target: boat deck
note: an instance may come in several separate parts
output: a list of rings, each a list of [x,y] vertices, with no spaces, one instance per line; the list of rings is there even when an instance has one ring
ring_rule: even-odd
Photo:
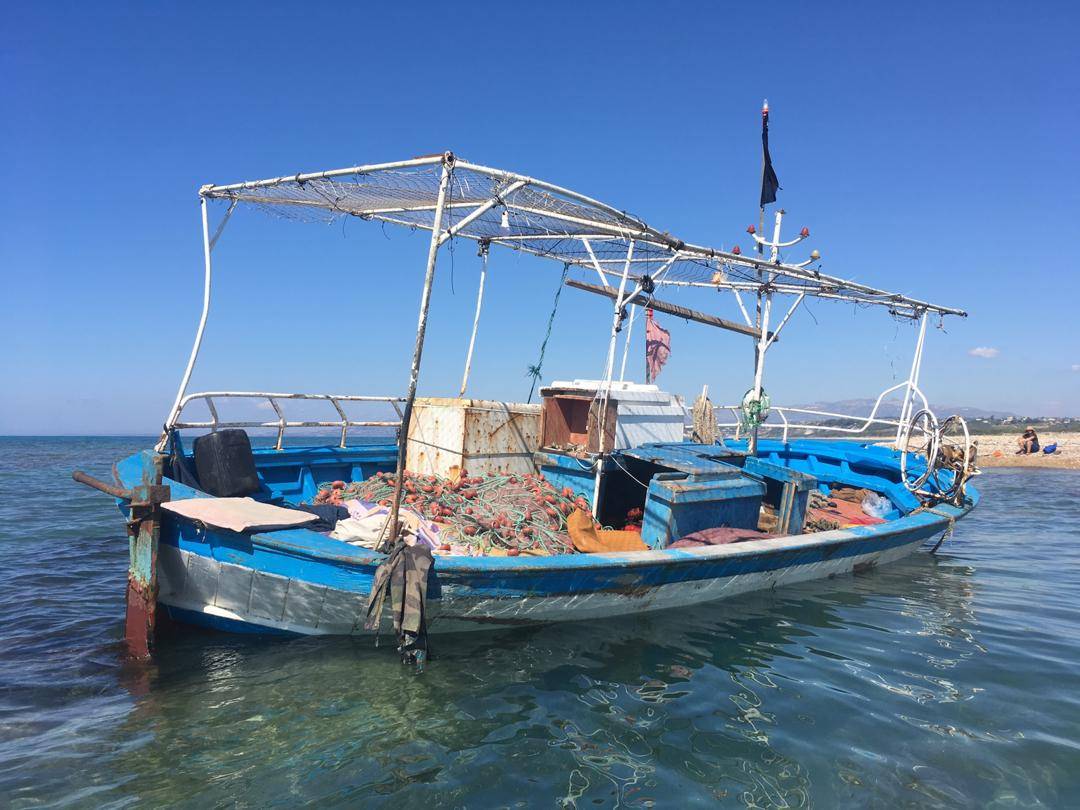
[[[784,509],[784,496],[797,500],[791,522],[775,534],[801,536],[806,513],[806,494],[813,488],[826,491],[835,486],[862,488],[886,496],[896,508],[883,516],[890,523],[919,508],[919,501],[898,481],[895,450],[843,441],[802,440],[788,443],[761,441],[758,457],[748,457],[744,444],[734,442],[712,445],[681,443],[649,445],[613,454],[605,463],[606,480],[597,517],[602,525],[617,525],[634,506],[644,507],[643,536],[652,551],[661,551],[681,536],[707,527],[725,525],[757,528],[759,502],[776,511]],[[362,481],[380,473],[391,473],[396,459],[396,446],[389,443],[345,447],[315,446],[252,449],[263,491],[256,498],[268,502],[294,505],[311,502],[330,481]],[[371,560],[373,553],[302,527],[259,534],[287,547],[358,562]],[[536,455],[538,466],[555,489],[567,488],[592,503],[594,474],[578,459],[544,450]],[[123,480],[139,480],[150,451],[122,461],[117,471]],[[212,497],[168,478],[173,499]],[[752,522],[738,496],[754,483],[763,495],[749,499]]]

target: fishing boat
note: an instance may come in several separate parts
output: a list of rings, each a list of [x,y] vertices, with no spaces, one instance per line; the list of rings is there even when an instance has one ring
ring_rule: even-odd
[[[134,656],[151,652],[159,619],[237,633],[329,635],[373,634],[383,616],[393,613],[399,632],[411,588],[419,587],[419,612],[426,634],[596,619],[681,607],[802,581],[863,572],[940,541],[979,500],[968,480],[976,471],[975,449],[959,416],[938,422],[918,385],[928,321],[967,313],[822,273],[816,251],[804,262],[785,262],[781,254],[810,236],[781,239],[784,211],[776,211],[771,239],[748,227],[749,251],[687,243],[611,205],[535,178],[468,162],[449,152],[415,159],[201,188],[204,279],[203,309],[190,356],[158,444],[115,464],[112,484],[77,471],[75,478],[113,496],[128,520],[130,551],[125,638]],[[210,310],[213,249],[237,206],[249,206],[303,221],[348,217],[430,231],[414,351],[405,396],[189,390]],[[600,378],[554,381],[540,388],[540,403],[469,399],[466,394],[492,247],[538,256],[561,268],[558,289],[606,298],[613,307]],[[765,358],[807,297],[878,307],[918,327],[909,379],[883,392],[869,417],[837,428],[843,438],[819,438],[830,426],[809,420],[844,416],[770,404],[764,386]],[[718,328],[754,345],[753,383],[724,424],[703,391],[691,412],[652,379],[640,384],[624,379],[635,322],[657,312]],[[416,396],[439,249],[454,239],[476,242],[482,264],[476,311],[459,395],[441,399]],[[371,494],[361,510],[382,508],[378,539],[356,542],[323,525],[313,504],[341,508],[350,489]],[[472,520],[469,500],[515,486],[539,504],[514,522]],[[737,321],[664,300],[665,290],[690,295],[696,288],[704,300],[728,302],[742,317]],[[260,402],[273,419],[222,419],[221,403]],[[584,551],[568,539],[571,508],[600,545]],[[330,417],[293,419],[285,412],[299,400],[326,405]],[[401,550],[427,548],[419,585]],[[902,398],[899,415],[888,419],[878,408],[890,395]],[[621,527],[620,546],[604,546],[608,526]],[[251,446],[247,432],[272,434],[264,446]],[[859,439],[888,430],[891,444]],[[778,320],[772,308],[784,300],[790,305]],[[225,209],[216,228],[210,222],[213,208]],[[619,340],[623,341],[621,372],[616,371]],[[308,429],[311,441],[291,441]]]

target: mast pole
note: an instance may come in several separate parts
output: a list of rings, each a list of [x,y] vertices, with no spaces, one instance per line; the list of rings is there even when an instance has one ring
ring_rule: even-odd
[[[759,395],[762,366],[763,354],[760,339],[754,347],[754,387],[755,397]],[[760,333],[767,330],[767,319],[763,325],[762,316],[762,294],[759,288],[756,294],[755,326]],[[752,455],[756,454],[758,443],[758,425],[755,424],[748,439],[748,453]],[[759,218],[758,233],[764,234],[764,202],[759,204]],[[763,144],[761,166],[761,185],[764,189],[766,165],[765,154]],[[764,99],[762,111],[763,121],[767,121],[768,113],[768,100]],[[757,245],[757,251],[763,259],[763,243],[759,241]],[[759,282],[763,281],[763,273],[760,267],[756,269]]]
[[[624,381],[625,377],[627,361],[630,345],[633,327],[638,306],[632,303],[630,306],[630,314],[625,338],[623,355],[622,359],[620,375],[620,382]]]
[[[768,334],[772,300],[771,290],[763,294],[759,291],[758,295],[759,309],[759,326],[760,332],[756,346],[755,377],[752,398],[755,402],[760,400],[762,392],[763,367],[766,353],[771,343]],[[775,222],[771,246],[771,262],[778,263],[780,236],[784,209],[775,212]],[[755,421],[747,450],[751,455],[756,454],[758,445],[759,422]],[[769,273],[766,282],[770,284],[775,274]],[[759,249],[764,245],[759,241]]]
[[[653,381],[650,369],[648,354],[648,339],[649,327],[653,317],[653,311],[652,307],[647,307],[645,311],[646,324],[645,327],[645,380],[646,384],[652,384]]]
[[[409,429],[414,403],[423,350],[438,249],[442,241],[442,224],[448,186],[455,159],[452,153],[446,152],[443,157],[441,178],[437,196],[422,295],[408,391],[404,407],[398,441],[398,451],[394,491],[391,510],[389,536],[380,544],[380,548],[385,548],[396,541],[399,531],[399,515],[406,462]]]
[[[767,333],[768,323],[768,301],[763,309],[763,298],[760,288],[756,295],[756,305],[755,326],[759,333],[759,337],[753,349],[754,353],[754,376],[753,397],[755,401],[760,395],[764,355],[765,351],[762,336]],[[759,426],[755,421],[748,439],[748,454],[752,456],[757,454],[759,431]],[[762,276],[762,272],[759,268],[758,274],[760,280]],[[763,248],[759,244],[759,251]]]

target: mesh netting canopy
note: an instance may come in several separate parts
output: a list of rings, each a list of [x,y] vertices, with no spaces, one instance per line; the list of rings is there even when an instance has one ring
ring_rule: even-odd
[[[626,267],[634,280],[647,276],[661,283],[702,285],[760,291],[766,283],[769,290],[887,306],[904,315],[930,310],[945,314],[965,314],[961,310],[943,307],[823,274],[807,266],[774,262],[684,242],[625,212],[575,192],[529,177],[466,162],[449,154],[227,185],[207,185],[200,190],[202,197],[249,204],[286,218],[322,222],[347,215],[428,230],[440,229],[451,235],[509,247],[598,273],[606,285],[608,272],[621,275]],[[446,182],[442,221],[434,222],[445,172]]]

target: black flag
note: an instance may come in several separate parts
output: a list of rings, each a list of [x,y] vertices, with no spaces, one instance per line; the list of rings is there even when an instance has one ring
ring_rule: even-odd
[[[781,188],[770,157],[768,139],[768,125],[769,113],[767,101],[765,102],[762,112],[763,169],[760,202],[761,207],[776,201],[776,191]]]

